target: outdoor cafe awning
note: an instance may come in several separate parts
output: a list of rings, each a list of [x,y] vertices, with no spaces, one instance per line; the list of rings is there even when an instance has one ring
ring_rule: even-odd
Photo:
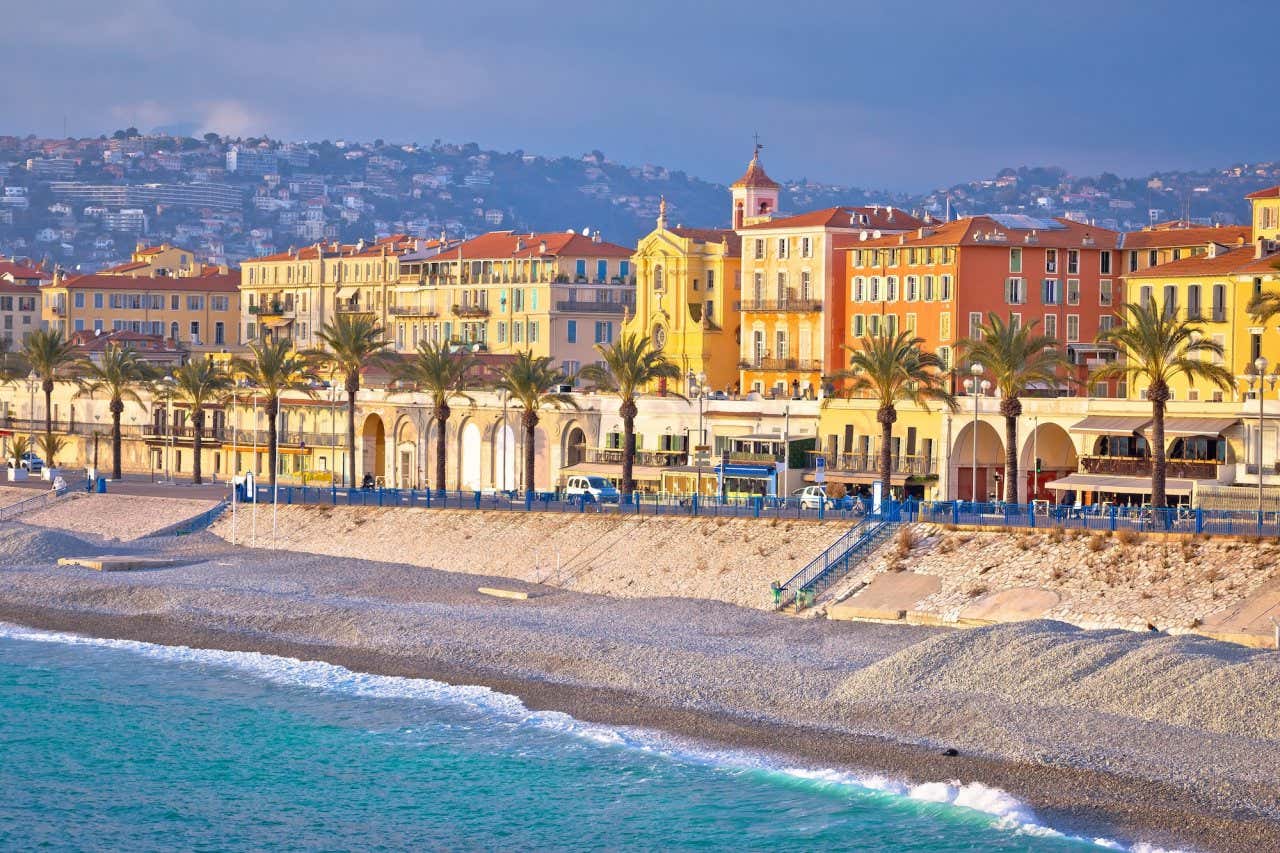
[[[618,479],[621,475],[621,464],[580,462],[573,465],[563,468],[561,473],[565,476],[580,475],[596,475]],[[651,481],[659,481],[664,470],[670,470],[654,466],[633,465],[633,476],[636,480]]]
[[[1070,432],[1117,435],[1128,435],[1140,430],[1150,423],[1151,417],[1140,415],[1136,416],[1090,415],[1070,428]]]
[[[1151,490],[1151,481],[1149,477],[1129,477],[1073,473],[1064,478],[1045,483],[1046,488],[1057,491],[1072,491],[1101,492],[1119,494],[1149,494]],[[1166,483],[1166,493],[1176,495],[1190,495],[1197,481],[1189,479],[1169,478]]]
[[[277,328],[286,326],[292,323],[294,318],[277,316],[266,316],[261,319],[261,324],[268,328]]]
[[[1214,437],[1219,436],[1228,429],[1240,423],[1240,418],[1182,417],[1168,417],[1165,421],[1165,438],[1197,436],[1205,436]],[[1145,433],[1150,431],[1150,423],[1142,429]]]
[[[873,484],[881,479],[878,472],[846,472],[835,469],[829,469],[826,473],[826,480],[841,483]],[[891,485],[903,485],[908,479],[909,475],[893,471],[890,476]],[[814,472],[806,472],[803,477],[804,482],[816,482]]]

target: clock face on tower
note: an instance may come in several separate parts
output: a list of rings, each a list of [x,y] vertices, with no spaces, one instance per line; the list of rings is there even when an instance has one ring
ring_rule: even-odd
[[[667,332],[665,326],[659,324],[654,327],[652,334],[652,339],[653,347],[657,350],[662,350],[665,346],[667,338]]]

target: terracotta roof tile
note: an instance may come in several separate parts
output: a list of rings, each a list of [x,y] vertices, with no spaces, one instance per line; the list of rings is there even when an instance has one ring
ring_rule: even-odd
[[[757,150],[749,164],[743,176],[732,184],[730,188],[756,188],[777,189],[781,186],[769,177],[760,163]]]
[[[1245,196],[1246,199],[1275,198],[1280,197],[1280,185],[1278,185],[1256,191]]]
[[[706,229],[678,226],[666,229],[672,233],[684,238],[704,243],[717,243],[726,242],[729,256],[737,256],[741,254],[741,238],[735,231],[728,229]]]
[[[469,259],[467,260],[555,257],[605,257],[630,258],[635,251],[631,248],[607,242],[595,242],[591,237],[563,232],[520,234],[508,231],[486,233],[427,260],[431,261]],[[545,251],[541,248],[544,241],[546,245]]]
[[[1139,250],[1204,245],[1211,241],[1227,245],[1237,245],[1250,242],[1252,230],[1249,225],[1228,225],[1224,226],[1187,226],[1150,229],[1125,233],[1122,238],[1122,248]]]
[[[972,216],[933,226],[926,226],[922,235],[920,229],[860,242],[866,248],[929,246],[1031,246],[1053,248],[1083,248],[1086,237],[1094,241],[1092,248],[1117,248],[1120,236],[1118,232],[1062,218],[1051,220],[1057,227],[1047,229],[1011,227],[989,216]],[[1035,243],[1026,242],[1033,232]]]
[[[9,275],[16,279],[46,279],[52,276],[40,269],[21,262],[5,260],[0,260],[0,276]]]
[[[1249,274],[1259,272],[1275,272],[1273,265],[1280,260],[1280,253],[1272,253],[1257,259],[1255,247],[1250,245],[1232,248],[1228,247],[1215,256],[1199,255],[1174,261],[1129,274],[1125,278],[1129,280],[1149,278],[1192,277],[1220,275]]]
[[[240,270],[232,270],[227,273],[189,277],[149,276],[139,277],[93,274],[70,277],[61,281],[58,286],[69,289],[116,290],[126,290],[152,292],[164,291],[221,292],[239,292]],[[43,287],[53,287],[51,283]]]
[[[903,210],[886,206],[862,206],[854,207],[838,206],[785,217],[777,218],[743,227],[742,231],[768,230],[820,227],[883,230],[905,230],[918,228],[925,225],[925,221]]]

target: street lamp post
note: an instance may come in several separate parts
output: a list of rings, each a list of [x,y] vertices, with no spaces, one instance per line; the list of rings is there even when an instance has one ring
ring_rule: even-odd
[[[702,463],[702,449],[706,444],[704,425],[704,416],[706,393],[706,375],[704,371],[695,375],[690,369],[688,376],[690,393],[697,396],[699,420],[698,425],[698,444],[695,450],[696,482],[696,492],[701,499]]]
[[[975,362],[970,368],[971,378],[965,381],[966,390],[973,396],[974,404],[973,432],[972,441],[971,499],[974,503],[978,502],[977,481],[979,398],[987,393],[992,384],[988,380],[979,380],[984,371],[983,365]]]
[[[1275,372],[1267,374],[1268,360],[1260,356],[1252,365],[1252,370],[1247,373],[1247,383],[1250,390],[1256,390],[1258,402],[1257,472],[1258,476],[1257,509],[1261,517],[1264,506],[1263,463],[1263,436],[1265,412],[1264,392],[1268,387],[1274,389],[1280,378]]]
[[[329,460],[331,485],[335,485],[334,477],[337,472],[336,458],[337,454],[337,425],[336,416],[339,388],[336,382],[330,381],[331,410],[331,450]],[[345,486],[345,471],[343,471],[343,480]]]

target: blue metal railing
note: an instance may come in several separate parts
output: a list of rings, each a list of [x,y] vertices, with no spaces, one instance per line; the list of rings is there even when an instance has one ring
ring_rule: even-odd
[[[885,539],[900,520],[912,517],[903,513],[908,507],[886,502],[880,513],[868,516],[861,520],[786,582],[771,588],[776,608],[780,609],[794,603],[799,610],[811,605],[820,591],[848,573],[856,559],[869,553]]]
[[[230,507],[230,499],[223,499],[212,508],[197,515],[156,531],[148,535],[148,538],[166,536],[187,535],[207,528]]]
[[[449,491],[383,488],[364,489],[333,486],[305,486],[280,484],[277,496],[279,503],[369,506],[391,506],[458,509],[628,514],[659,516],[691,516],[834,520],[853,520],[862,518],[865,512],[858,503],[850,502],[818,502],[798,497],[743,496],[739,497],[635,493],[607,503],[577,496],[568,496],[557,490],[528,493],[514,490]],[[258,483],[255,490],[258,503],[269,503],[272,499],[272,487]]]
[[[1100,504],[1085,506],[1039,504],[1013,504],[1001,502],[979,503],[960,501],[918,503],[912,510],[919,521],[964,526],[1026,528],[1051,527],[1104,531],[1133,530],[1138,532],[1261,536],[1280,537],[1280,512],[1248,510],[1214,510],[1190,507],[1157,508],[1149,506]]]

